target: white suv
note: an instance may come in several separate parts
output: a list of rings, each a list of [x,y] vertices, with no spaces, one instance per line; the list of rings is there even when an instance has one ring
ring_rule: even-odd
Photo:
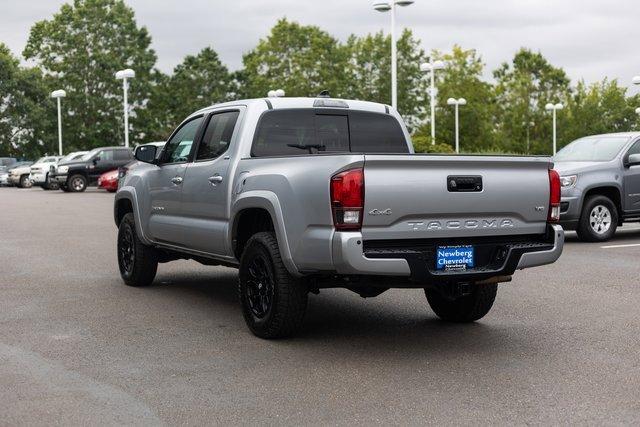
[[[48,156],[40,159],[31,166],[29,178],[32,185],[40,186],[42,188],[46,190],[53,189],[57,189],[57,183],[49,183],[49,177],[50,166],[55,166],[62,157],[60,156]]]

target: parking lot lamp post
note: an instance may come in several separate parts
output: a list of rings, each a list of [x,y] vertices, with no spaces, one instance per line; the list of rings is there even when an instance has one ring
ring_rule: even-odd
[[[63,90],[56,90],[51,93],[51,97],[56,99],[57,103],[57,109],[58,131],[59,155],[61,156],[63,155],[62,142],[62,130],[61,107],[61,98],[66,97],[66,92]]]
[[[640,85],[640,75],[635,75],[637,76],[634,76],[632,80],[633,84],[638,85]]]
[[[135,78],[135,71],[131,69],[126,69],[116,72],[115,75],[116,79],[123,80],[123,86],[124,96],[123,100],[124,120],[124,129],[125,143],[125,147],[129,148],[128,121],[128,101],[127,97],[128,93],[128,79]]]
[[[408,6],[414,3],[414,0],[395,0],[385,1],[375,0],[373,4],[374,9],[380,12],[391,12],[391,93],[391,104],[393,108],[397,108],[397,52],[395,30],[395,14],[396,6]]]
[[[557,150],[557,122],[556,118],[557,114],[557,110],[561,110],[565,107],[560,103],[555,104],[549,103],[545,107],[546,111],[551,111],[553,116],[553,155],[555,155]]]
[[[431,122],[431,135],[432,145],[435,145],[435,106],[437,91],[435,84],[435,74],[436,70],[440,70],[445,68],[445,63],[440,60],[428,63],[423,63],[420,67],[421,71],[430,73],[430,86],[429,90],[430,96]]]
[[[454,106],[455,112],[455,150],[459,155],[459,106],[468,104],[467,103],[466,99],[462,98],[457,99],[453,98],[449,98],[446,104]]]

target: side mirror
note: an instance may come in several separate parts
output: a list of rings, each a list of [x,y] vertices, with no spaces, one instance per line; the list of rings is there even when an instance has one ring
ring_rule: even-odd
[[[95,165],[101,160],[99,156],[98,156],[94,158],[93,159],[92,161],[93,163]]]
[[[134,153],[134,157],[139,161],[146,163],[155,163],[156,156],[157,152],[157,147],[153,145],[143,145],[138,147],[137,147]]]
[[[639,165],[640,163],[640,153],[635,153],[637,154],[632,154],[628,156],[626,162],[625,161],[625,166],[629,167],[630,166]]]

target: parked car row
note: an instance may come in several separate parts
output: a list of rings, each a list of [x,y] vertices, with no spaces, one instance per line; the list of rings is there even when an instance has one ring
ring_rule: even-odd
[[[53,190],[60,189],[66,192],[84,192],[88,186],[96,185],[112,193],[117,190],[119,178],[137,163],[131,150],[124,147],[101,147],[88,151],[80,151],[71,153],[63,157],[59,156],[46,156],[39,159],[35,162],[19,162],[11,158],[0,158],[0,186],[14,186],[20,188],[29,188],[37,185],[45,190]],[[163,141],[146,144],[156,147],[163,147]]]

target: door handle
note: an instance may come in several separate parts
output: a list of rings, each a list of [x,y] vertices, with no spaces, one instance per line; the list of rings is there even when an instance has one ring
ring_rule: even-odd
[[[179,176],[177,176],[173,178],[172,177],[171,181],[173,184],[178,185],[182,183],[183,182],[183,178]]]
[[[209,183],[215,186],[218,184],[223,182],[223,177],[219,175],[215,175],[208,178]]]

